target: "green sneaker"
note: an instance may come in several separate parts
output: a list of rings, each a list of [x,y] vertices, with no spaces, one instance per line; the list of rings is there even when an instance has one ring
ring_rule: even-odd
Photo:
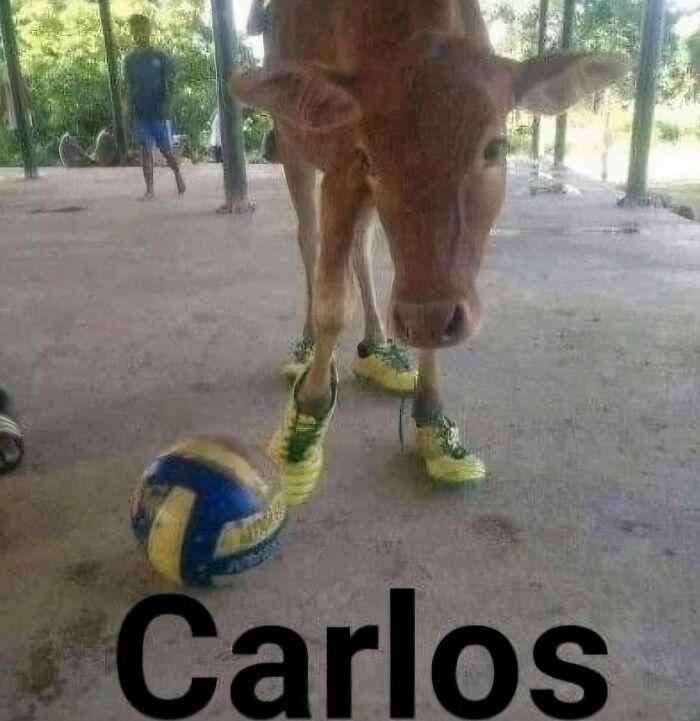
[[[416,425],[415,452],[417,456],[425,462],[428,475],[433,480],[440,483],[468,483],[482,480],[486,474],[484,463],[475,453],[464,446],[460,440],[458,428],[454,422],[442,415],[430,423],[425,425]]]
[[[412,365],[407,348],[396,344],[390,339],[385,342],[362,341],[357,348],[358,358],[354,361],[353,372],[357,377],[367,381],[386,391],[402,395],[409,395],[413,394],[417,380],[418,372]]]
[[[306,501],[313,492],[319,480],[323,465],[324,443],[329,423],[336,405],[338,380],[336,369],[333,365],[331,372],[331,400],[329,409],[323,416],[317,416],[303,413],[299,408],[296,396],[305,374],[298,379],[293,390],[292,397],[281,424],[273,435],[268,445],[268,453],[278,467],[289,505],[297,505]]]

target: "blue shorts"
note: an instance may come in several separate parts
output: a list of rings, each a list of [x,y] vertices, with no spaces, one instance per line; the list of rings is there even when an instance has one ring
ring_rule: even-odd
[[[135,123],[135,135],[140,145],[150,147],[154,145],[160,149],[170,149],[172,145],[170,126],[170,122],[162,119],[142,119],[136,118]]]

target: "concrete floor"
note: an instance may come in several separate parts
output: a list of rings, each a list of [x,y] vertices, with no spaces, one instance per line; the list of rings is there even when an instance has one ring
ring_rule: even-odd
[[[505,632],[517,650],[522,681],[504,720],[544,719],[531,703],[528,688],[551,685],[533,666],[532,645],[552,625],[587,625],[606,638],[610,656],[590,660],[610,681],[610,700],[598,719],[700,720],[700,443],[700,227],[664,212],[618,210],[611,189],[579,180],[579,197],[528,196],[515,176],[481,281],[486,310],[483,331],[470,344],[444,353],[449,410],[488,461],[490,479],[481,491],[436,492],[398,442],[399,402],[352,381],[347,369],[359,334],[359,311],[344,337],[341,397],[328,442],[326,475],[317,497],[291,517],[283,550],[273,561],[242,576],[231,589],[197,593],[218,621],[219,640],[191,642],[183,626],[168,618],[154,623],[147,647],[148,678],[155,692],[182,694],[193,672],[214,671],[221,678],[216,698],[197,719],[233,719],[227,688],[236,671],[251,662],[230,656],[230,643],[249,627],[275,622],[299,631],[310,645],[312,718],[325,719],[325,628],[379,623],[381,650],[355,662],[355,719],[388,719],[388,589],[415,586],[418,606],[418,720],[447,719],[431,691],[430,657],[440,637],[457,626],[483,623]],[[300,328],[302,285],[290,205],[279,168],[251,168],[251,184],[259,209],[250,219],[214,215],[221,194],[219,167],[188,168],[189,193],[178,201],[168,171],[157,173],[157,203],[135,203],[142,189],[138,170],[45,171],[37,184],[0,178],[0,369],[19,400],[28,432],[28,460],[23,472],[0,481],[0,720],[144,719],[129,707],[118,686],[114,653],[118,627],[135,600],[170,588],[152,576],[134,547],[128,524],[129,495],[143,465],[175,438],[192,433],[229,432],[254,448],[263,446],[286,401],[287,388],[278,375],[279,364]],[[459,672],[461,687],[475,699],[488,691],[491,672],[485,654],[465,653]],[[377,258],[376,276],[385,293],[392,272],[384,251]]]

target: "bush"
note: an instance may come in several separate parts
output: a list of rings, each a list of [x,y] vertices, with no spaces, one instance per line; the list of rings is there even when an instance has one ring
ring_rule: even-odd
[[[675,124],[661,120],[657,120],[655,124],[658,137],[663,142],[677,143],[680,139],[681,133],[680,128]]]
[[[249,155],[252,163],[254,157],[261,157],[261,150],[265,136],[272,128],[272,119],[266,114],[252,110],[246,110],[244,113],[243,128],[245,149]]]
[[[53,164],[58,162],[57,143],[65,131],[75,135],[83,148],[91,148],[99,131],[111,121],[111,106],[103,42],[97,4],[91,0],[72,0],[68,2],[48,2],[44,0],[14,0],[22,65],[38,115],[34,138],[38,163]],[[209,0],[168,0],[155,5],[148,0],[113,0],[112,9],[115,39],[120,52],[119,63],[132,47],[127,18],[134,12],[148,13],[153,22],[153,43],[166,50],[172,58],[176,74],[172,102],[173,128],[175,133],[187,136],[193,154],[200,157],[206,150],[209,123],[216,106],[216,92],[212,34],[204,13]],[[0,124],[0,165],[20,163],[15,140]],[[265,121],[253,118],[246,133],[246,146],[255,147]],[[254,61],[248,48],[241,44],[239,61],[249,64]]]
[[[528,124],[520,124],[508,129],[507,135],[509,152],[518,154],[522,152],[529,151],[532,140],[532,126]]]

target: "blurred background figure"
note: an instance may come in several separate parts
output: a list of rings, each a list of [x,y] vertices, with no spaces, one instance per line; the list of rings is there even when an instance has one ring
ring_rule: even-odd
[[[185,192],[185,184],[181,175],[178,163],[172,151],[172,140],[169,119],[169,107],[172,88],[172,69],[168,56],[162,50],[151,47],[151,27],[149,19],[142,15],[132,15],[129,22],[133,39],[136,46],[126,57],[124,65],[124,74],[127,84],[127,103],[137,141],[140,146],[144,178],[146,183],[146,192],[143,198],[149,200],[154,198],[153,165],[153,146],[157,147],[174,174],[179,195]]]

